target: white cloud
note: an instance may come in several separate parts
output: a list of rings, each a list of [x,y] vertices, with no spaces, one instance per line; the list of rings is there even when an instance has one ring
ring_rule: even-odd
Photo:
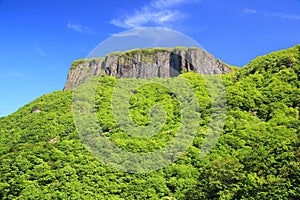
[[[255,14],[258,12],[255,10],[246,8],[244,11],[244,13],[249,14]]]
[[[137,11],[134,15],[127,17],[123,19],[112,19],[111,23],[117,26],[125,28],[139,28],[144,26],[145,25],[163,26],[169,22],[173,22],[185,16],[184,14],[179,12],[180,11],[172,10],[167,10],[155,11],[151,9],[145,8],[141,9],[143,10]]]
[[[33,45],[35,46],[33,47],[36,53],[40,54],[39,55],[44,57],[47,56],[47,55],[44,50],[37,46],[38,45]]]
[[[266,12],[264,13],[266,17],[274,17],[283,19],[292,20],[300,20],[300,15],[296,15],[281,13],[268,13]]]
[[[138,28],[146,26],[152,26],[167,27],[171,23],[180,20],[188,15],[175,9],[175,7],[184,4],[190,3],[196,1],[200,0],[154,0],[149,4],[142,7],[136,10],[133,15],[112,19],[110,23],[116,26],[127,28]]]
[[[146,27],[142,28],[139,28],[125,31],[117,34],[113,34],[112,36],[117,37],[130,37],[134,36],[143,38],[147,38],[152,40],[159,39],[163,38],[163,40],[170,39],[173,37],[174,37],[174,31],[170,29],[166,28],[154,27]]]
[[[0,78],[22,78],[23,76],[24,75],[20,73],[15,71],[7,71],[9,72],[0,73]]]
[[[181,4],[188,4],[201,2],[204,0],[153,0],[151,4],[153,7],[160,8],[169,8],[174,7]]]
[[[75,31],[83,33],[90,33],[92,32],[91,28],[80,24],[76,24],[71,22],[68,22],[67,27],[68,28]]]
[[[115,34],[111,34],[112,37],[123,37],[138,36],[142,36],[142,35],[139,30],[140,29],[133,29],[135,30],[127,31]]]
[[[159,9],[165,8],[169,8],[180,4],[184,4],[185,2],[185,4],[189,3],[193,1],[196,1],[194,0],[154,0],[156,1],[152,1],[150,5],[151,5],[151,7]]]
[[[300,15],[296,15],[284,13],[270,12],[263,12],[257,11],[253,9],[245,8],[244,13],[247,14],[257,14],[261,16],[264,16],[268,18],[277,18],[289,20],[300,20]]]

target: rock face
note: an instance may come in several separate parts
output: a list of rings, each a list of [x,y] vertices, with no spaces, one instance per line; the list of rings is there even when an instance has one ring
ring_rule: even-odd
[[[166,78],[178,76],[183,70],[187,72],[192,70],[196,73],[208,75],[230,73],[231,69],[226,65],[220,61],[215,59],[212,55],[201,49],[197,48],[190,48],[179,47],[175,48],[136,49],[124,52],[120,52],[109,54],[104,58],[86,59],[74,61],[69,72],[66,84],[63,90],[70,90],[87,81],[92,77],[98,75],[103,75],[114,76],[118,78],[153,78],[157,77]]]

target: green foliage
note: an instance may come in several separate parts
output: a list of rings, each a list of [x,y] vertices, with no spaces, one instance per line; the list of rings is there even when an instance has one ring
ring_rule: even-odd
[[[201,75],[189,72],[181,75],[188,81],[197,96],[199,105],[198,111],[201,115],[198,131],[193,143],[180,159],[163,169],[143,174],[132,174],[120,172],[110,168],[99,162],[90,153],[80,140],[73,121],[72,105],[72,91],[58,91],[41,97],[9,116],[0,119],[0,199],[300,199],[300,124],[299,120],[300,94],[300,46],[259,57],[243,68],[222,77],[226,86],[227,110],[223,131],[214,149],[205,157],[201,157],[199,153],[208,126],[211,120],[211,98],[214,94],[209,92],[206,84],[208,79],[204,79]],[[137,125],[147,125],[150,121],[150,109],[155,103],[164,107],[167,121],[161,131],[147,139],[133,137],[125,133],[116,122],[111,109],[111,98],[118,79],[111,77],[104,77],[99,80],[95,101],[95,109],[97,118],[107,137],[111,138],[121,148],[135,152],[151,152],[166,146],[172,139],[179,127],[181,114],[176,96],[163,86],[155,84],[146,85],[133,91],[129,102],[130,106],[129,115]],[[129,79],[134,84],[138,84],[139,80]],[[32,109],[38,109],[42,111],[33,114]]]
[[[101,58],[85,58],[83,59],[75,60],[71,65],[70,70],[76,69],[75,68],[79,65],[86,62],[87,63],[93,62],[93,61],[97,60],[101,61],[105,59]]]
[[[132,56],[137,54],[137,53],[145,55],[153,55],[158,52],[172,51],[172,48],[146,48],[140,49],[136,48],[138,49],[134,49],[122,52],[113,52],[109,54],[106,55],[106,57],[113,56],[121,56],[121,55],[128,58],[132,58]]]

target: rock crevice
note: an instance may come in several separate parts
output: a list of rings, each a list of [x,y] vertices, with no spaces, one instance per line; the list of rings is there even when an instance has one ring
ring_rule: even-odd
[[[208,75],[215,74],[221,74],[230,73],[231,69],[227,65],[216,59],[210,54],[203,50],[198,48],[180,48],[147,49],[137,49],[129,51],[110,54],[103,58],[86,59],[74,61],[69,72],[64,90],[70,90],[87,81],[94,76],[99,75],[104,75],[113,76],[119,78],[153,78],[157,77],[166,78],[175,77],[179,75],[183,70],[187,72],[192,71],[196,73]]]

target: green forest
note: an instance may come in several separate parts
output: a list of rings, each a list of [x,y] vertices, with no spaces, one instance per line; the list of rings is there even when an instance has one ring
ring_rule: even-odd
[[[212,121],[212,99],[213,93],[208,91],[207,82],[209,78],[192,72],[183,72],[178,78],[182,77],[190,84],[197,99],[199,117],[197,132],[191,144],[177,160],[166,167],[145,173],[132,173],[112,168],[100,162],[94,157],[83,143],[74,123],[72,101],[74,91],[57,91],[45,95],[26,105],[13,114],[0,119],[0,199],[131,199],[280,199],[300,199],[300,45],[258,57],[242,68],[233,68],[233,73],[221,75],[212,75],[210,81],[214,81],[214,77],[222,80],[225,87],[226,99],[226,113],[223,126],[219,137],[213,148],[207,155],[201,156],[201,150],[209,125]],[[165,123],[159,132],[148,138],[142,138],[129,135],[117,124],[111,106],[111,100],[118,78],[103,76],[97,83],[94,108],[98,122],[101,126],[104,134],[122,149],[137,153],[143,153],[157,151],[170,143],[180,127],[182,116],[177,96],[161,85],[152,84],[137,88],[132,94],[129,103],[129,115],[137,125],[142,126],[151,123],[149,109],[155,104],[161,105],[165,111]],[[130,79],[131,84],[137,84],[139,80]]]

